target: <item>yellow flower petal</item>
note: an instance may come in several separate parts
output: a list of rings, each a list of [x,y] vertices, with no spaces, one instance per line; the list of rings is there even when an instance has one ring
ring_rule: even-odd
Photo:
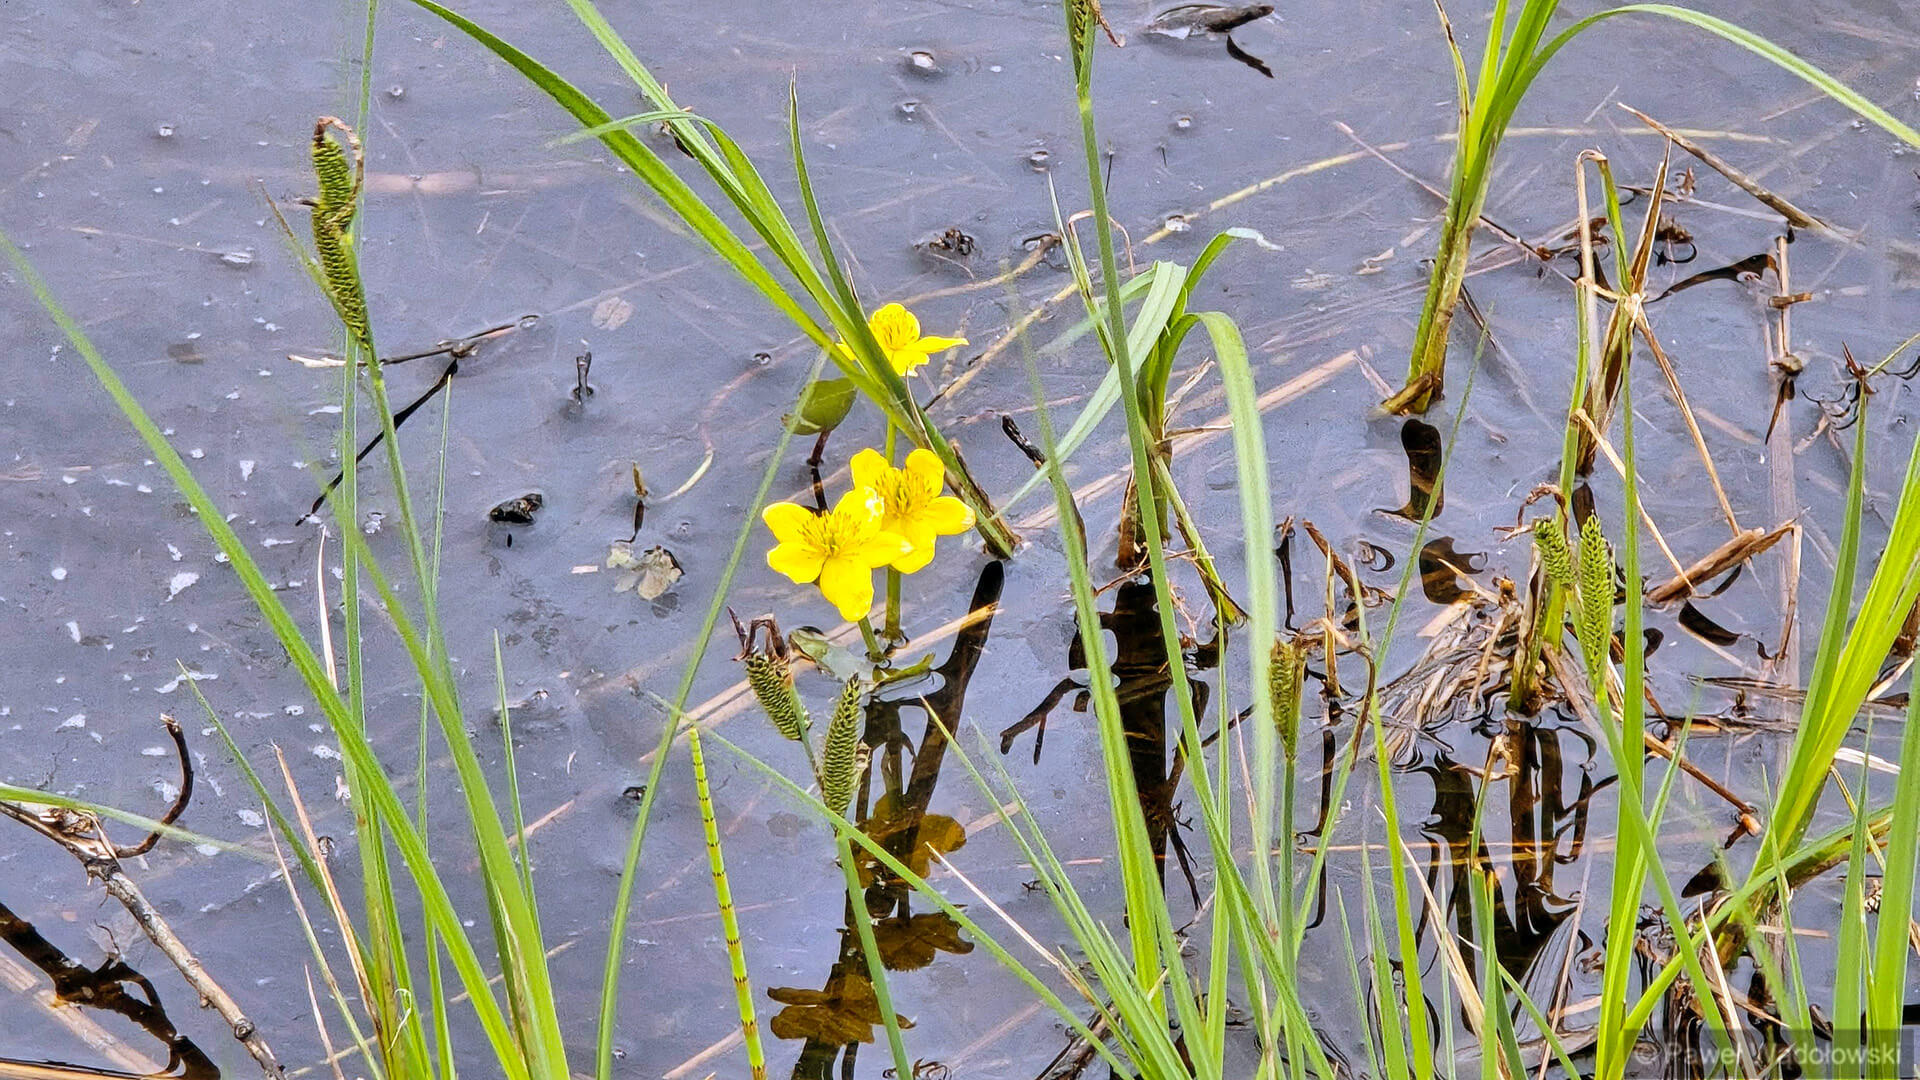
[[[926,354],[938,353],[956,347],[969,344],[968,339],[931,336],[926,336],[918,339],[914,347]]]
[[[957,535],[971,529],[975,522],[975,514],[964,502],[951,496],[940,496],[931,501],[920,516],[920,520],[930,527],[932,531],[940,535]]]
[[[856,487],[840,498],[831,512],[836,518],[845,517],[861,525],[863,533],[869,527],[877,529],[879,520],[884,510],[884,502],[879,494],[870,487]]]
[[[908,345],[920,338],[920,328],[917,318],[908,309],[897,303],[890,303],[878,309],[869,318],[869,328],[883,349],[890,352]]]
[[[871,448],[867,448],[854,455],[850,462],[850,470],[854,488],[878,488],[889,467],[885,458],[877,451]]]
[[[842,556],[837,556],[824,561],[819,576],[819,584],[823,596],[837,608],[841,616],[849,622],[864,618],[871,611],[873,595],[872,570],[855,559]]]
[[[906,458],[903,471],[921,482],[931,493],[939,493],[944,483],[944,465],[936,454],[926,449],[916,448]]]
[[[920,367],[926,364],[931,357],[915,343],[906,347],[886,349],[886,357],[891,366],[902,376],[912,375]]]
[[[913,573],[929,564],[935,555],[936,539],[934,532],[923,523],[917,522],[907,526],[903,531],[909,549],[891,561],[892,568],[904,574]]]
[[[813,512],[805,507],[793,503],[781,502],[767,505],[762,512],[763,521],[773,533],[777,541],[783,544],[798,542],[804,534],[806,526],[812,522],[815,516]]]
[[[820,550],[812,546],[798,543],[782,543],[769,550],[767,560],[769,567],[785,575],[796,584],[810,583],[820,576],[823,564],[823,556]]]
[[[890,531],[879,531],[855,550],[844,554],[872,568],[877,568],[893,564],[914,550],[914,545],[906,536]]]

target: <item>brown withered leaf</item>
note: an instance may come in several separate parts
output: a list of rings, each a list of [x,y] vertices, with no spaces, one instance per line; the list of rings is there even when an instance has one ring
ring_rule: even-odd
[[[777,1038],[792,1040],[816,1039],[830,1044],[873,1043],[874,1028],[881,1023],[881,1015],[872,983],[860,972],[847,972],[825,990],[787,987],[768,988],[768,997],[786,1006],[770,1020],[770,1029]],[[911,1020],[896,1016],[897,1023],[904,1029],[912,1027]]]
[[[931,912],[904,917],[891,917],[878,920],[874,926],[876,944],[885,968],[894,971],[909,971],[923,968],[931,964],[940,951],[962,956],[972,951],[975,946],[962,938],[960,925],[945,912]]]
[[[888,794],[875,803],[862,829],[871,839],[891,851],[897,851],[913,835],[912,847],[901,859],[914,874],[924,877],[930,870],[933,854],[947,854],[964,846],[966,839],[964,827],[951,817],[932,813],[914,813],[901,806],[897,797]],[[863,849],[856,854],[862,885],[869,885],[884,868]]]

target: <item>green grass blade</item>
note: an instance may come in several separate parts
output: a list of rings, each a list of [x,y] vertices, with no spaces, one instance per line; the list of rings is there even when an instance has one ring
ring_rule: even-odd
[[[1521,94],[1559,49],[1590,27],[1609,18],[1630,14],[1650,14],[1672,19],[1709,32],[1775,64],[1910,145],[1920,146],[1920,134],[1829,74],[1774,43],[1735,24],[1702,12],[1667,4],[1647,3],[1622,5],[1592,14],[1567,27],[1536,54],[1515,84]]]

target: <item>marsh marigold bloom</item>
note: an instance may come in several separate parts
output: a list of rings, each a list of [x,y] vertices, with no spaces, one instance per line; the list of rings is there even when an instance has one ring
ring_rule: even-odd
[[[764,508],[763,519],[778,543],[767,554],[768,565],[800,585],[817,580],[822,594],[848,622],[864,618],[871,610],[873,595],[872,572],[910,553],[911,545],[899,535],[882,529],[884,503],[880,494],[869,488],[858,487],[841,498],[831,511],[819,514],[794,503],[775,503]]]
[[[962,534],[974,525],[974,513],[959,499],[942,494],[944,467],[938,456],[925,449],[914,449],[907,457],[903,468],[892,468],[879,452],[866,448],[852,458],[850,465],[854,486],[876,490],[885,505],[880,527],[905,539],[910,549],[890,562],[891,567],[906,574],[919,570],[933,558],[937,536]]]
[[[969,343],[967,339],[921,335],[919,321],[909,310],[897,303],[890,303],[873,312],[869,319],[869,327],[887,360],[900,375],[911,375],[929,360],[932,354]],[[843,343],[842,349],[852,355]]]

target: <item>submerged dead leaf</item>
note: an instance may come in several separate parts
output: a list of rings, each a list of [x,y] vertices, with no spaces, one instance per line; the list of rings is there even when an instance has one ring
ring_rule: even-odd
[[[881,1023],[882,1017],[872,984],[862,973],[846,972],[825,990],[785,987],[768,988],[768,997],[786,1006],[770,1020],[770,1028],[777,1038],[792,1040],[814,1039],[833,1045],[874,1042],[874,1027]],[[910,1020],[896,1016],[899,1026],[904,1029],[913,1027]]]
[[[975,946],[962,938],[960,925],[946,912],[931,912],[904,917],[892,917],[878,920],[874,927],[876,944],[885,968],[894,971],[909,971],[923,968],[931,964],[939,951],[961,956],[971,952]]]
[[[652,601],[664,594],[685,575],[673,554],[662,546],[656,545],[636,554],[629,541],[616,541],[610,545],[606,566],[619,571],[614,582],[614,592],[632,589],[641,599]]]
[[[923,877],[929,872],[933,856],[953,852],[964,846],[966,839],[965,828],[951,817],[939,814],[916,812],[902,807],[897,796],[887,794],[875,803],[863,829],[871,839],[891,851],[916,875]],[[870,884],[885,869],[863,850],[855,855],[863,884]],[[909,844],[911,848],[901,855],[900,849]]]
[[[605,298],[595,305],[591,314],[591,323],[595,328],[606,331],[618,329],[631,318],[635,310],[633,305],[621,296],[615,295]]]

